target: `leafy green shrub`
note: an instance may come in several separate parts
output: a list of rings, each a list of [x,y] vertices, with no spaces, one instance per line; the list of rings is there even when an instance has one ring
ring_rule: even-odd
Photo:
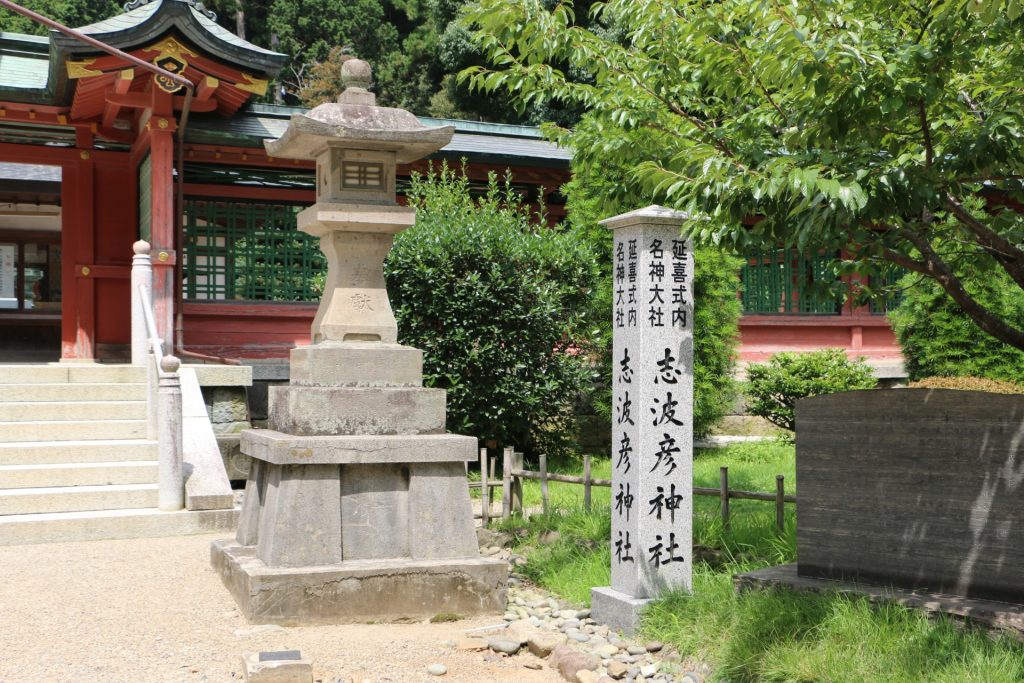
[[[889,316],[902,349],[906,369],[911,380],[933,376],[970,376],[1018,382],[1024,382],[1024,352],[999,341],[982,331],[936,283],[912,275],[903,280],[904,293],[899,308]],[[992,272],[964,281],[970,292],[984,306],[1009,323],[1019,328],[1024,327],[1024,301],[1019,288],[1002,272]]]
[[[384,269],[402,343],[424,350],[424,383],[448,391],[448,429],[531,450],[555,453],[568,446],[574,405],[593,377],[586,353],[586,320],[596,280],[596,267],[588,249],[572,234],[531,224],[528,213],[508,186],[501,187],[493,175],[483,196],[473,198],[468,179],[445,168],[414,179],[406,197],[418,210],[416,225],[397,237]]]
[[[749,407],[750,413],[767,419],[774,424],[789,431],[795,431],[794,402],[802,398],[851,390],[875,388],[876,384],[871,369],[862,359],[849,360],[842,349],[824,349],[819,351],[804,353],[779,353],[772,356],[767,363],[751,365],[747,368],[748,382],[747,392],[752,402]]]

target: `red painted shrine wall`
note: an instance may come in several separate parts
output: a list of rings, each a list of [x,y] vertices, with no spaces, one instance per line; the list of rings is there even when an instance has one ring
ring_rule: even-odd
[[[100,267],[99,272],[106,275],[97,278],[95,291],[96,305],[96,344],[101,345],[125,345],[130,343],[130,266],[133,253],[132,245],[137,239],[137,183],[134,172],[129,166],[128,155],[123,153],[120,163],[98,164],[96,173],[95,264]]]

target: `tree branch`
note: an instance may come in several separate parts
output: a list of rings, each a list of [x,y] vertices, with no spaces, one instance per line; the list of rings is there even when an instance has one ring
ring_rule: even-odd
[[[898,234],[916,247],[923,257],[927,272],[959,306],[963,312],[976,322],[981,329],[995,338],[1016,348],[1024,350],[1024,332],[1008,324],[977,301],[967,292],[960,280],[932,247],[927,239],[913,230],[901,228]]]
[[[925,150],[925,164],[926,168],[931,167],[934,156],[934,152],[930,129],[930,125],[928,121],[924,98],[918,100],[919,115],[921,127],[923,133]]]
[[[945,198],[947,206],[952,214],[977,238],[977,242],[996,260],[1019,286],[1024,290],[1024,250],[997,233],[976,218],[951,194],[947,193]]]

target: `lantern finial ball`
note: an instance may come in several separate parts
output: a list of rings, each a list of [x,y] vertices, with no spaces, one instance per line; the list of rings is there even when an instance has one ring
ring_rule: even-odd
[[[354,58],[345,61],[341,67],[341,76],[342,84],[347,88],[355,87],[357,88],[368,89],[372,82],[372,69],[368,62]]]

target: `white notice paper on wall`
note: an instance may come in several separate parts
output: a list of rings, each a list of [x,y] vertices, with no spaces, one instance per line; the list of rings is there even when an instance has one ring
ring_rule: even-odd
[[[0,300],[7,299],[12,299],[16,301],[16,272],[15,267],[16,249],[16,245],[0,245]],[[7,307],[1,301],[0,307]]]

